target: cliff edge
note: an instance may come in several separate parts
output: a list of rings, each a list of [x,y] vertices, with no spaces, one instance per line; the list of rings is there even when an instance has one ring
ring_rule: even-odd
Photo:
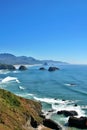
[[[15,95],[10,92],[6,91],[7,90],[0,89],[0,130],[31,130],[36,127],[36,125],[42,124],[43,119],[39,116],[41,113],[41,104],[35,101],[34,101],[27,99],[22,98]]]

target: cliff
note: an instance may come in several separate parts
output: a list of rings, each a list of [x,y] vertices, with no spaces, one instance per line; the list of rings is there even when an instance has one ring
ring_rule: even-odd
[[[34,123],[41,124],[42,124],[42,119],[39,115],[41,114],[41,104],[35,101],[34,101],[27,99],[26,99],[16,96],[10,92],[6,91],[7,90],[0,89],[0,130],[32,130],[35,126],[36,124]]]

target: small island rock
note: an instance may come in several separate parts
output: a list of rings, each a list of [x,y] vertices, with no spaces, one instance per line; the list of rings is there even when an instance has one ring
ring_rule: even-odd
[[[49,67],[48,71],[52,72],[51,71],[59,70],[59,68],[55,67]]]
[[[44,69],[46,68],[43,67],[39,68],[39,70],[46,70]]]
[[[26,70],[28,69],[24,66],[22,64],[19,68],[19,70]]]
[[[62,111],[58,111],[57,114],[59,114],[57,115],[62,114],[67,117],[70,116],[77,116],[79,114],[75,111],[71,111],[63,110]]]

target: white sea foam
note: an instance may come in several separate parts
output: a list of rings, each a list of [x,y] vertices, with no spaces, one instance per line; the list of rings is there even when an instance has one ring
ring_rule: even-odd
[[[40,98],[34,97],[35,100],[43,102],[48,103],[52,105],[52,109],[55,111],[49,114],[50,113],[46,114],[48,113],[45,114],[49,116],[48,117],[52,115],[50,114],[57,112],[58,111],[65,110],[72,111],[76,111],[78,113],[78,117],[83,116],[85,116],[85,112],[82,108],[81,106],[74,106],[74,104],[78,101],[72,101],[66,100],[64,101],[60,99],[54,100],[56,99],[50,98]],[[87,107],[82,107],[86,109]]]
[[[19,86],[19,88],[20,90],[24,90],[25,88],[21,86]]]
[[[33,96],[34,94],[27,93],[29,94],[26,95]]]
[[[6,78],[2,79],[2,81],[0,82],[4,83],[12,81],[17,81],[15,82],[20,83],[20,81],[15,77],[7,76]]]
[[[77,85],[72,83],[70,84],[71,83],[67,83],[63,85],[68,86],[75,86]]]
[[[57,111],[65,110],[70,111],[76,111],[78,113],[78,117],[85,116],[85,112],[82,110],[80,106],[73,106],[73,104],[69,105],[65,104],[60,105],[62,104],[57,105],[53,104],[52,104],[52,109],[56,110]]]
[[[17,93],[15,94],[22,97],[26,97],[24,98],[29,97],[33,97],[34,95],[35,94],[27,93],[21,93],[23,94],[19,93]]]
[[[47,103],[52,104],[56,104],[54,103],[61,104],[65,104],[74,103],[74,101],[64,100],[66,101],[64,101],[60,99],[47,98],[40,98],[34,97],[35,100]],[[76,102],[76,101],[75,100],[75,102]]]
[[[21,82],[16,78],[16,82],[19,83]]]
[[[82,109],[87,109],[87,106],[81,106]]]
[[[0,74],[7,74],[11,72],[8,70],[0,70]]]
[[[20,71],[16,71],[18,70],[14,71],[12,72],[14,73],[20,73]]]

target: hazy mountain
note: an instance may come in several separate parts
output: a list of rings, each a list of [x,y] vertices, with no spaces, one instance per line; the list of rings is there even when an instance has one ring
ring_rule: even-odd
[[[52,64],[67,64],[69,63],[59,61],[47,60],[38,60],[32,57],[22,56],[16,56],[12,54],[6,53],[1,53],[0,56],[0,63],[3,64],[45,64],[43,63]]]

